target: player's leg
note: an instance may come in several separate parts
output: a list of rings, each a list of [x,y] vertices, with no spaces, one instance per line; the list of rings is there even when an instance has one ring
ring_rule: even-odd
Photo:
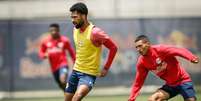
[[[183,97],[185,101],[196,101],[195,91],[193,87],[193,83],[191,82],[188,82],[184,83],[179,86],[180,92],[180,93]]]
[[[192,98],[188,98],[183,101],[196,101],[196,100],[193,96]]]
[[[56,82],[60,88],[64,91],[64,89],[61,84],[60,79],[59,81],[60,75],[59,70],[58,70],[54,72],[53,75]]]
[[[160,89],[158,90],[148,98],[148,101],[165,101],[169,98],[169,94],[166,92]]]
[[[176,91],[176,89],[167,85],[164,85],[163,87],[159,89],[152,95],[148,98],[148,101],[166,101],[171,98],[177,95],[179,92]]]
[[[77,89],[78,84],[79,80],[78,76],[76,72],[77,71],[72,71],[72,72],[70,76],[67,85],[66,83],[65,94],[65,101],[72,101],[72,99]]]
[[[93,86],[95,82],[96,78],[97,77],[89,75],[82,73],[80,73],[79,82],[77,90],[74,96],[73,97],[72,101],[80,101],[89,93]]]
[[[77,90],[74,96],[73,97],[72,101],[80,101],[89,93],[90,89],[87,85],[80,85]]]
[[[72,101],[73,95],[74,97],[74,93],[65,93],[65,97],[64,101]]]
[[[65,90],[66,84],[68,73],[68,67],[66,66],[62,66],[59,70],[59,79],[60,87],[64,90]]]

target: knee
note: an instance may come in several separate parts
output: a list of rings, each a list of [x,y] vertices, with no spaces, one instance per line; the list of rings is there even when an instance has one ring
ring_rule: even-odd
[[[151,95],[148,99],[148,101],[155,101],[155,98],[152,96]]]
[[[164,99],[158,95],[152,95],[154,96],[150,96],[148,99],[148,101],[164,101]]]
[[[75,94],[73,97],[73,101],[81,101],[82,97],[83,99],[83,94],[79,93]]]
[[[72,101],[73,94],[69,94],[65,93],[64,95],[65,95],[64,99],[66,100],[63,101]]]
[[[66,77],[67,76],[64,75],[60,76],[60,82],[63,84],[67,83],[66,82]]]
[[[158,98],[157,101],[164,101],[166,99]]]
[[[196,101],[196,98],[189,98],[184,101]]]

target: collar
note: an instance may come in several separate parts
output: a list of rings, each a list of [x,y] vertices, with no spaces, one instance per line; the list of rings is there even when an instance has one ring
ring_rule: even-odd
[[[151,56],[152,56],[153,52],[153,47],[151,45],[148,50],[146,55],[144,55],[144,57]]]

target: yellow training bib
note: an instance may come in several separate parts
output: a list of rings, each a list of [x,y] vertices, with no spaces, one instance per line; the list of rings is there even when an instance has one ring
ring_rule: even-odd
[[[79,29],[74,28],[74,41],[76,49],[76,60],[74,66],[74,70],[88,74],[96,76],[99,74],[100,61],[101,55],[101,47],[98,47],[94,46],[90,38],[92,33],[92,28],[93,30],[94,25],[90,24],[85,30],[85,31],[81,33]]]

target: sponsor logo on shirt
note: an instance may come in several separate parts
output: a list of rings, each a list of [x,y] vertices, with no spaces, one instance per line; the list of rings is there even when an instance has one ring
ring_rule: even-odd
[[[62,48],[64,47],[64,44],[61,42],[56,45],[58,46],[52,46],[54,45],[50,42],[48,42],[47,45],[48,49],[47,50],[48,53],[51,53],[62,52]]]
[[[78,46],[80,47],[84,46],[84,42],[80,40],[79,42],[78,40]]]
[[[63,42],[59,42],[57,46],[60,48],[63,48],[64,47],[64,43]]]
[[[156,61],[157,66],[155,70],[151,70],[152,72],[156,74],[162,71],[166,70],[167,66],[167,63],[163,61],[159,58],[157,58]]]

